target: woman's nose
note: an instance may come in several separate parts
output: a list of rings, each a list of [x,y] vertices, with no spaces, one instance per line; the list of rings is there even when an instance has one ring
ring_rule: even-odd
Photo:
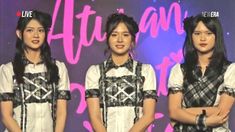
[[[119,35],[118,38],[118,42],[122,42],[123,40],[123,39],[122,35]]]

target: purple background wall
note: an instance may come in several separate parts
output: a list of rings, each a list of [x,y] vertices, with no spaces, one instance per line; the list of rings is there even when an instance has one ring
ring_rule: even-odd
[[[217,11],[223,27],[228,56],[231,61],[235,61],[235,47],[234,43],[235,39],[235,15],[233,10],[235,5],[235,1],[231,0],[178,0],[89,0],[33,0],[0,0],[0,65],[12,60],[15,50],[15,29],[18,18],[16,14],[19,11],[29,11],[35,9],[50,13],[53,17],[53,24],[48,38],[52,51],[54,57],[65,62],[68,69],[71,83],[72,100],[68,103],[68,118],[65,132],[83,132],[91,131],[84,96],[84,81],[86,71],[91,64],[95,64],[101,62],[106,58],[103,53],[106,47],[104,33],[104,24],[108,15],[117,11],[124,12],[128,15],[133,16],[135,20],[139,23],[140,31],[137,39],[138,43],[135,50],[135,58],[145,63],[150,63],[155,69],[158,80],[158,90],[159,100],[157,104],[156,119],[153,125],[149,127],[148,131],[168,132],[172,131],[169,125],[169,118],[167,112],[167,90],[166,86],[168,74],[171,67],[176,63],[182,61],[181,47],[182,47],[185,35],[182,29],[182,21],[185,16],[195,15],[201,12],[208,11]],[[235,131],[235,116],[235,108],[232,109],[230,119],[230,128]],[[0,123],[0,132],[5,128]]]

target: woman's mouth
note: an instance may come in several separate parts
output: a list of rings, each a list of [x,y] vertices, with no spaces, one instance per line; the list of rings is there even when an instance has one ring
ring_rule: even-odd
[[[32,40],[33,45],[34,44],[38,44],[39,42],[39,40]]]
[[[116,48],[120,49],[124,48],[124,45],[115,45]]]
[[[202,47],[204,47],[208,45],[205,43],[202,43],[198,44]]]

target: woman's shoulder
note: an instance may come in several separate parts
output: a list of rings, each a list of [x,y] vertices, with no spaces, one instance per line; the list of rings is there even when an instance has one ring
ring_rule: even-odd
[[[231,62],[229,66],[230,67],[235,67],[235,62]]]
[[[60,60],[54,59],[53,60],[56,65],[60,65],[65,63],[64,62]]]
[[[138,60],[134,60],[133,58],[133,64],[136,65],[138,64],[142,66],[142,68],[144,68],[148,67],[148,68],[153,66],[149,63],[144,63]]]
[[[135,60],[133,60],[135,66],[137,66],[138,63],[142,68],[142,71],[150,70],[154,70],[153,66],[151,64],[147,63],[143,63],[139,61]]]
[[[154,72],[155,74],[155,71],[154,66],[150,64],[144,63],[143,65],[142,63],[142,68],[143,70],[142,71],[147,73],[150,72]]]
[[[58,67],[62,67],[66,66],[65,62],[61,61],[62,60],[53,59],[53,61]]]
[[[139,66],[141,66],[141,73],[144,77],[145,76],[152,74],[155,74],[155,69],[153,65],[148,63],[143,63],[139,61],[133,60],[135,61],[133,61],[135,66],[134,66],[136,71],[137,70],[139,69],[137,67],[139,63]]]
[[[59,71],[67,71],[67,68],[64,62],[59,60],[54,59],[54,62],[58,68]]]
[[[12,62],[8,62],[8,63],[3,64],[0,66],[1,68],[1,70],[13,70],[13,66]]]
[[[231,62],[228,66],[226,72],[235,72],[235,62]]]
[[[14,74],[12,62],[7,62],[9,63],[3,64],[0,66],[0,74],[4,74],[10,76]]]
[[[230,88],[235,88],[235,63],[230,63],[227,68],[224,75],[224,81],[225,87]]]
[[[100,68],[99,69],[100,65],[101,64],[93,64],[89,66],[87,72],[98,72]]]
[[[173,65],[171,69],[171,71],[181,71],[181,70],[184,66],[184,64],[182,63],[177,63]]]

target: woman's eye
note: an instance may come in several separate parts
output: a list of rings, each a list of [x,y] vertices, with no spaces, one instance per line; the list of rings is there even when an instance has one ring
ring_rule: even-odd
[[[40,32],[42,33],[46,31],[43,29],[39,29],[39,33]]]
[[[127,33],[123,35],[126,37],[131,36],[129,35],[131,34]]]
[[[207,35],[212,35],[214,33],[210,32],[207,32]]]
[[[33,30],[31,29],[27,29],[26,32],[33,32]]]
[[[112,38],[113,37],[117,36],[117,34],[111,34]]]

